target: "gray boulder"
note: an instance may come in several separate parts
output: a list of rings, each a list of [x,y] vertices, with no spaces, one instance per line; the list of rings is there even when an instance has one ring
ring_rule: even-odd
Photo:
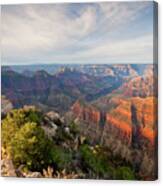
[[[46,114],[46,115],[48,118],[49,119],[55,123],[57,125],[61,125],[62,123],[61,117],[60,116],[57,112],[51,111],[47,113]]]

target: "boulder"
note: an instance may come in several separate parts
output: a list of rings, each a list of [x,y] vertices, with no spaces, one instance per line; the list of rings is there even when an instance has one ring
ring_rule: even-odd
[[[2,171],[1,169],[1,174],[2,176],[15,177],[17,176],[15,170],[12,160],[8,159],[5,159],[1,161],[1,167]]]
[[[60,115],[56,112],[52,111],[51,111],[47,113],[46,112],[46,116],[57,125],[61,125],[62,123]]]
[[[42,176],[40,172],[28,172],[25,176],[25,177],[30,178],[41,178]]]
[[[65,127],[64,129],[67,134],[70,134],[70,128],[69,127]]]
[[[47,136],[51,138],[53,138],[55,135],[58,128],[58,126],[53,123],[52,122],[50,126],[44,125],[43,124],[42,128]]]

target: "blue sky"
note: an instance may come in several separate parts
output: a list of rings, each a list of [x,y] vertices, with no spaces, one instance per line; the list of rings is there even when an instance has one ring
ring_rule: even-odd
[[[5,65],[21,64],[60,63],[81,63],[85,64],[104,63],[116,64],[125,63],[153,63],[153,2],[143,2],[114,2],[78,4],[74,3],[65,4],[61,4],[15,5],[3,5],[1,13],[2,23],[2,64]]]

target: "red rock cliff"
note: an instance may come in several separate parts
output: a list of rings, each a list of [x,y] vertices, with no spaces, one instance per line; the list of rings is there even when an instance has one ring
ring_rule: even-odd
[[[135,98],[125,99],[121,99],[117,98],[116,107],[105,113],[105,116],[103,116],[105,118],[104,125],[102,133],[103,138],[107,139],[111,134],[115,138],[119,139],[126,144],[131,145],[132,141],[133,142],[132,138],[136,137],[136,139],[138,144],[140,140],[146,139],[151,143],[149,144],[154,145],[155,142],[156,132],[157,114],[155,112],[156,102],[156,98],[150,97],[146,98],[142,98],[134,97]],[[78,101],[72,106],[72,110],[75,116],[83,121],[85,121],[92,126],[94,125],[95,129],[96,128],[101,124],[102,116],[102,115],[100,111],[95,108],[95,107],[82,104]]]
[[[96,109],[90,106],[85,106],[81,105],[79,101],[78,101],[72,106],[72,110],[75,115],[81,119],[88,122],[99,123],[100,121],[100,112]]]

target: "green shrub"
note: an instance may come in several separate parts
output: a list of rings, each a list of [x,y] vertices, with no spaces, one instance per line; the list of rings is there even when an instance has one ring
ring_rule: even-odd
[[[41,122],[43,117],[42,117],[41,113],[40,113],[36,111],[31,110],[27,113],[26,117],[26,121],[30,122],[34,122],[40,124],[40,122]]]
[[[78,128],[77,123],[76,125],[74,121],[72,121],[69,126],[70,128],[70,132],[74,135],[78,134],[79,132],[79,126]]]
[[[2,144],[7,150],[10,146],[10,144],[12,139],[15,135],[16,133],[25,123],[30,122],[34,122],[38,124],[40,124],[42,118],[41,114],[36,111],[30,109],[27,111],[23,109],[15,109],[8,113],[7,116],[2,121]]]
[[[104,154],[103,154],[96,152],[89,147],[90,146],[85,144],[81,146],[80,150],[83,161],[83,166],[84,170],[86,168],[89,173],[90,169],[98,178],[108,178],[112,177],[112,167],[110,167],[108,162]]]
[[[8,113],[5,119],[2,120],[2,144],[7,150],[10,146],[11,140],[12,140],[15,134],[25,122],[25,114],[22,109],[18,109],[20,110],[12,110],[12,112]]]
[[[65,169],[69,170],[71,169],[72,157],[72,153],[69,151],[62,148],[58,146],[55,146],[51,151],[51,155],[53,163],[56,165],[56,169],[58,170],[62,170]]]
[[[64,150],[59,147],[54,147],[51,142],[45,134],[43,129],[39,126],[42,119],[41,113],[37,112],[36,110],[30,109],[27,110],[23,109],[16,109],[7,115],[7,116],[2,122],[2,144],[5,149],[7,149],[7,153],[8,153],[13,161],[14,165],[17,167],[23,163],[27,169],[36,171],[36,170],[40,171],[44,168],[51,164],[55,164],[58,170],[68,167],[71,161],[71,154]],[[68,140],[67,134],[60,130],[61,133],[60,136],[64,140]]]
[[[134,172],[132,171],[130,167],[128,167],[122,166],[124,167],[120,167],[116,169],[115,177],[116,175],[115,179],[126,180],[134,180],[135,178]]]
[[[11,144],[10,153],[12,156],[13,161],[16,166],[18,166],[22,164],[26,165],[30,170],[42,170],[42,168],[47,167],[47,165],[51,163],[51,159],[49,151],[51,150],[52,146],[50,140],[46,137],[44,132],[42,128],[38,126],[37,127],[37,123],[29,122],[25,124],[21,128],[15,135],[11,141]]]
[[[15,135],[15,134],[19,129],[19,128],[16,121],[15,122],[12,118],[11,119],[8,115],[7,118],[2,121],[2,129],[1,127],[2,131],[1,129],[2,139],[2,146],[6,149],[8,150],[10,147],[11,140],[12,140]]]

